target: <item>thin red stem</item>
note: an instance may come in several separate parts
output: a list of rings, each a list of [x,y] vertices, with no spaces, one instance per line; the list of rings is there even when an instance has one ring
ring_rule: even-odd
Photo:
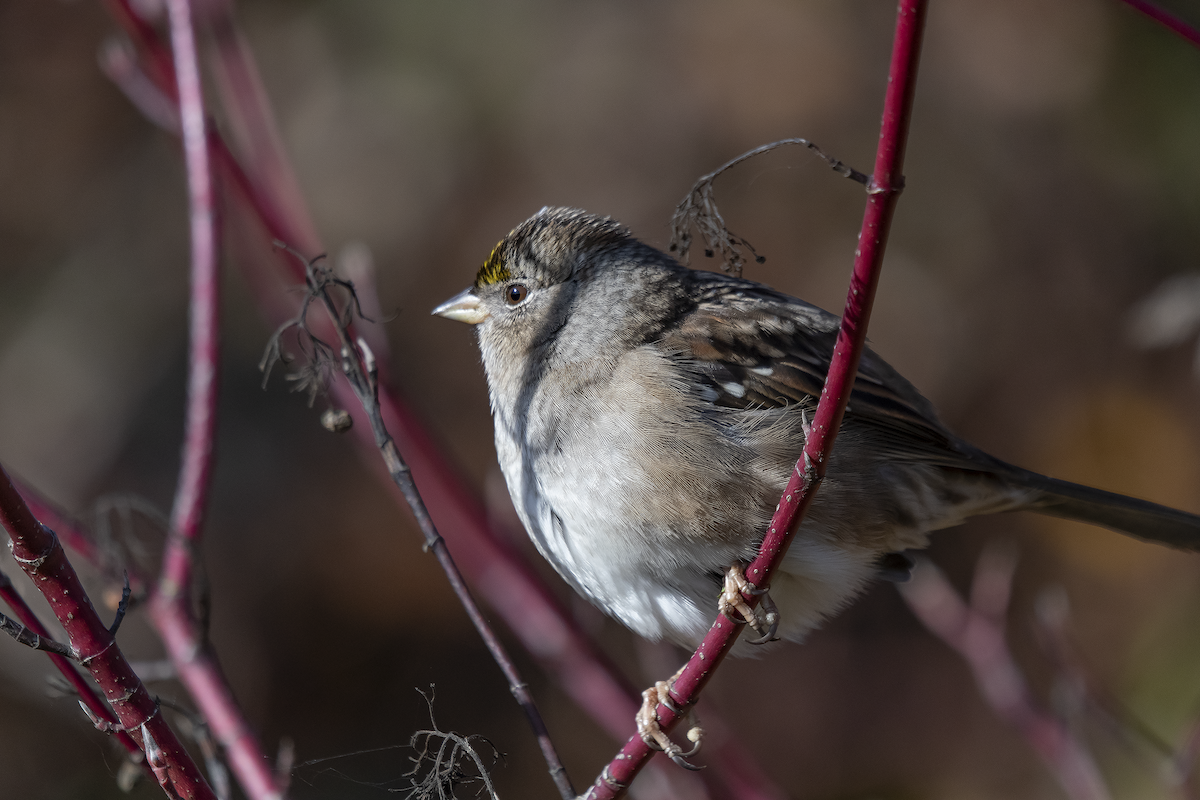
[[[65,545],[78,553],[89,563],[102,567],[109,566],[88,533],[83,530],[60,509],[40,495],[14,479],[13,484],[35,517],[54,531]],[[110,707],[95,695],[92,685],[83,680],[78,671],[69,660],[54,654],[47,654],[59,670],[78,692],[81,699],[95,716],[107,722],[119,724]],[[0,575],[0,585],[7,587],[0,593],[21,622],[40,637],[50,635],[33,612],[4,576]],[[136,595],[147,583],[133,565],[127,565],[125,576]],[[130,752],[141,752],[137,743],[124,730],[117,730],[116,737]]]
[[[191,254],[189,371],[183,456],[160,579],[150,603],[150,614],[181,679],[203,714],[245,792],[253,800],[275,800],[284,794],[279,779],[246,721],[210,647],[192,615],[190,593],[196,553],[212,478],[217,418],[219,355],[219,235],[203,92],[189,0],[166,0],[173,55],[173,70],[189,193]]]
[[[217,257],[218,242],[213,184],[209,162],[204,105],[188,0],[166,0],[175,57],[182,140],[188,180],[191,238],[190,340],[186,422],[182,463],[171,518],[171,535],[164,559],[158,592],[167,599],[187,593],[193,567],[193,544],[199,537],[211,479],[217,411],[219,343],[219,281]]]
[[[148,762],[169,797],[180,796],[189,800],[216,800],[215,795],[161,714],[157,704],[128,663],[108,628],[102,623],[56,536],[36,519],[13,485],[7,473],[0,466],[0,522],[10,535],[13,557],[45,597],[83,665],[99,685],[123,728],[146,753],[149,743]]]
[[[282,781],[272,768],[272,762],[263,751],[257,737],[249,726],[223,674],[213,651],[186,605],[179,602],[152,602],[150,609],[152,618],[175,667],[178,679],[185,685],[208,725],[215,739],[221,746],[232,770],[250,800],[276,800],[283,796]]]
[[[1126,4],[1192,43],[1195,47],[1200,47],[1200,30],[1184,21],[1179,17],[1169,12],[1148,0],[1121,0]]]
[[[218,9],[211,26],[215,55],[211,62],[236,151],[253,184],[266,192],[281,211],[280,217],[291,221],[292,237],[284,241],[302,252],[320,252],[320,242],[297,178],[285,153],[266,92],[251,51],[232,16],[233,4],[228,2]],[[376,349],[377,357],[383,351]]]
[[[846,305],[833,357],[804,452],[791,475],[757,556],[746,569],[746,577],[755,585],[764,588],[783,559],[790,541],[820,485],[853,385],[865,343],[867,327],[895,201],[903,183],[902,164],[914,91],[926,5],[925,0],[900,0],[878,149]],[[671,695],[679,709],[690,708],[735,642],[741,627],[720,613],[711,629],[676,680]],[[590,800],[618,798],[654,752],[639,736],[633,736],[585,795]],[[683,715],[661,704],[656,712],[665,731],[674,727]],[[757,604],[758,597],[746,597],[748,603]]]

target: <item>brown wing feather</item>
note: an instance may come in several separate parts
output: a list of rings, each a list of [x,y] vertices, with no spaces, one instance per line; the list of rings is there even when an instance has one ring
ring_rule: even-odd
[[[837,335],[838,318],[814,306],[753,283],[711,273],[696,272],[698,304],[662,335],[662,344],[677,356],[716,406],[734,409],[803,407],[811,412],[819,398]],[[847,423],[870,425],[883,457],[930,462],[953,468],[979,469],[983,465],[939,422],[931,404],[905,379],[868,348],[862,360],[847,414]]]

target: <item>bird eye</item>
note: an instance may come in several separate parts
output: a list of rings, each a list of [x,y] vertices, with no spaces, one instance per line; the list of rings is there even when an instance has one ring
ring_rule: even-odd
[[[511,305],[516,305],[520,303],[527,297],[528,293],[527,286],[517,283],[507,287],[506,292],[506,296],[507,302]]]

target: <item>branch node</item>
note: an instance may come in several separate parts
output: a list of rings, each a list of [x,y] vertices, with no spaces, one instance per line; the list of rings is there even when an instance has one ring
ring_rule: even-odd
[[[356,341],[363,358],[363,362],[369,382],[369,388],[373,397],[377,397],[378,391],[378,385],[377,381],[378,375],[377,363],[373,352],[363,337],[359,336]]]
[[[105,653],[115,644],[115,639],[110,639],[106,645],[98,651],[87,656],[81,656],[77,659],[81,666],[86,668],[90,666],[91,662]]]
[[[41,553],[29,558],[18,556],[15,551],[15,541],[10,540],[10,549],[13,559],[22,566],[25,571],[37,571],[59,546],[58,538],[54,531],[47,526],[39,522],[42,532],[49,537],[47,548]]]
[[[105,733],[116,732],[126,730],[119,722],[115,723],[104,719],[95,714],[82,699],[78,701],[80,706],[88,717],[96,729]]]

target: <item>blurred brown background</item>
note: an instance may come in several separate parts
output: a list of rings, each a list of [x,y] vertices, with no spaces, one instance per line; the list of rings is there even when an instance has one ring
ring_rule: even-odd
[[[256,0],[238,5],[303,187],[330,253],[373,254],[397,381],[499,514],[510,514],[494,460],[484,381],[469,330],[428,316],[429,309],[467,284],[497,238],[544,204],[573,205],[620,218],[646,241],[665,247],[671,210],[698,176],[743,151],[779,137],[804,136],[863,171],[871,170],[895,7],[881,0],[504,4]],[[1200,512],[1200,376],[1194,373],[1195,337],[1163,350],[1139,349],[1128,334],[1131,309],[1168,277],[1200,269],[1200,53],[1111,0],[960,0],[932,3],[902,195],[872,326],[873,344],[932,398],[952,428],[996,455],[1034,469]],[[97,69],[96,50],[116,29],[97,3],[7,0],[0,11],[0,461],[85,519],[102,497],[131,492],[167,510],[177,472],[185,366],[187,235],[182,168],[175,141],[146,123]],[[270,751],[289,735],[301,761],[401,743],[429,720],[416,688],[436,683],[439,726],[487,736],[510,756],[495,776],[503,798],[554,796],[523,719],[411,526],[354,453],[277,380],[263,393],[256,364],[268,334],[233,264],[226,265],[220,453],[204,555],[213,598],[213,638],[234,688]],[[965,665],[912,618],[890,585],[880,585],[803,647],[784,647],[764,661],[728,663],[706,699],[761,757],[762,766],[793,796],[807,798],[1059,798],[1062,793],[1028,747],[981,703]],[[1041,699],[1061,695],[1031,631],[1035,602],[1046,586],[1066,587],[1077,642],[1091,676],[1171,743],[1200,712],[1200,559],[1083,526],[1018,514],[940,533],[930,554],[965,589],[980,547],[996,538],[1017,542],[1021,558],[1010,624],[1013,645]],[[836,311],[841,308],[863,203],[861,191],[803,152],[784,150],[754,161],[716,183],[729,226],[768,258],[747,275]],[[0,640],[0,796],[18,798],[113,798],[117,753],[68,699],[47,697],[45,658]],[[521,659],[578,787],[588,783],[617,748],[522,655]],[[294,787],[297,798],[381,798],[408,766],[404,749],[300,769]],[[1165,797],[1151,753],[1088,719],[1082,727],[1118,797]],[[570,600],[638,684],[673,670],[680,656],[639,645],[613,623]],[[126,623],[121,640],[134,659],[160,654],[140,614]],[[769,694],[768,722],[754,729],[747,721],[745,685]],[[1195,3],[1177,0],[1172,7],[1200,24]],[[164,682],[155,691],[185,701],[181,687]]]

